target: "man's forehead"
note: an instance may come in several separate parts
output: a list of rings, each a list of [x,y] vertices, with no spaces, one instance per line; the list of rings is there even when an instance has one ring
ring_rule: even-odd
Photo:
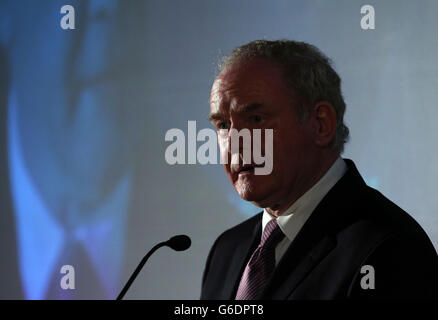
[[[263,95],[262,90],[257,89],[257,85],[253,85],[248,83],[237,84],[233,86],[220,79],[215,82],[213,86],[211,95],[210,100],[210,108],[212,112],[216,112],[220,109],[228,111],[232,110],[243,104],[251,103],[255,101],[259,101]]]
[[[212,110],[224,105],[232,108],[237,105],[257,102],[261,103],[266,97],[271,96],[278,87],[279,78],[281,77],[278,69],[274,70],[267,70],[265,66],[261,66],[261,69],[251,68],[227,70],[219,75],[215,80],[212,86],[210,98],[210,105]]]

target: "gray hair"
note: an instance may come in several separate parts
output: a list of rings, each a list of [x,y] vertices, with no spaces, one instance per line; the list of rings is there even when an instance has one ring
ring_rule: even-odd
[[[228,55],[223,58],[219,64],[219,71],[221,72],[226,68],[235,64],[257,58],[261,58],[266,59],[280,66],[284,69],[284,78],[291,88],[291,94],[295,101],[294,107],[297,112],[300,119],[301,123],[307,120],[310,108],[319,101],[327,101],[331,103],[336,113],[336,128],[334,137],[331,143],[332,148],[342,153],[344,149],[344,144],[348,141],[349,131],[348,127],[344,124],[343,119],[346,107],[341,90],[341,79],[331,65],[331,61],[316,47],[307,43],[288,40],[279,40],[275,41],[261,40],[256,40],[236,48]]]

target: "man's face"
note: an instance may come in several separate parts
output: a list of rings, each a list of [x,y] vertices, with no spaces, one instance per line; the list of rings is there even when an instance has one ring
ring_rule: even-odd
[[[240,197],[261,207],[267,207],[274,208],[280,206],[299,186],[303,182],[308,171],[308,165],[306,161],[313,151],[311,126],[309,122],[299,123],[299,118],[293,107],[295,101],[291,98],[290,89],[284,81],[281,68],[265,60],[257,59],[226,68],[218,77],[213,84],[210,101],[211,120],[218,131],[218,142],[222,157],[227,156],[228,160],[224,167],[227,175]],[[267,175],[256,175],[253,170],[242,170],[242,162],[238,165],[231,163],[230,135],[221,129],[235,129],[239,131],[247,127],[252,133],[254,129],[273,129],[273,171]],[[264,151],[263,144],[265,140],[262,133],[262,154]]]

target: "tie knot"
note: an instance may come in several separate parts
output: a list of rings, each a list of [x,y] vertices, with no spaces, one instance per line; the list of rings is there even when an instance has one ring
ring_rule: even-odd
[[[265,227],[260,244],[260,246],[266,247],[270,247],[275,246],[281,241],[284,236],[284,235],[277,223],[276,219],[272,219]]]

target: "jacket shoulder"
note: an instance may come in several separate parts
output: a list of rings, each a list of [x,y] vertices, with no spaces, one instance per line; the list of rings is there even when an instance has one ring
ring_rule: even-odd
[[[415,219],[408,213],[386,197],[382,193],[375,189],[367,186],[365,195],[363,208],[360,210],[362,214],[361,215],[360,220],[366,223],[370,226],[383,231],[388,234],[392,234],[401,237],[407,237],[430,242],[430,240],[425,231]]]

